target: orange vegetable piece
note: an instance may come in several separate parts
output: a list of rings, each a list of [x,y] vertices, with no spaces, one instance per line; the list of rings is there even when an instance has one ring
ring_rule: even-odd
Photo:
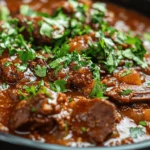
[[[142,83],[141,79],[140,74],[139,72],[133,69],[126,69],[119,71],[116,75],[115,73],[115,77],[117,77],[117,79],[121,82],[122,82],[133,85],[141,85]]]

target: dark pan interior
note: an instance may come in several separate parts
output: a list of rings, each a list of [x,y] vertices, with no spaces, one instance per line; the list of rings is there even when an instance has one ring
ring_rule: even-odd
[[[25,144],[28,143],[24,141],[28,141],[21,138],[19,139],[13,136],[2,133],[0,133],[0,150],[8,150],[6,149],[12,150],[10,149],[17,150],[35,150],[37,149],[34,147],[38,147],[36,143],[31,141],[29,143],[31,144]],[[105,0],[103,1],[107,1],[118,4],[122,6],[126,7],[130,9],[133,9],[149,17],[150,17],[150,0]],[[141,149],[143,150],[149,150],[150,148],[150,142],[148,142],[138,143],[139,147],[145,146],[143,147],[146,147]],[[137,149],[137,147],[136,144],[132,144],[130,148],[130,144],[127,149]],[[46,145],[47,144],[40,144],[40,148],[38,149],[45,149]],[[113,149],[109,148],[105,148],[105,150],[113,150],[118,149],[118,150],[120,149],[116,147],[116,148],[114,147]],[[62,148],[63,150],[66,148],[60,146],[59,147],[55,149],[61,150]],[[19,146],[19,141],[20,143],[20,145],[30,145],[30,148],[25,146]],[[121,149],[126,149],[125,145],[119,148]],[[49,149],[52,150],[53,150],[53,147],[49,146]],[[73,148],[69,148],[69,150],[73,150]],[[96,148],[92,148],[92,150],[96,149],[99,150]],[[102,148],[100,148],[100,150],[104,149]],[[14,144],[9,144],[12,143]],[[89,149],[84,149],[87,150]],[[136,148],[134,148],[135,146]],[[32,147],[34,148],[31,148]]]
[[[104,0],[107,1],[121,5],[130,9],[133,9],[149,17],[150,15],[150,0]]]

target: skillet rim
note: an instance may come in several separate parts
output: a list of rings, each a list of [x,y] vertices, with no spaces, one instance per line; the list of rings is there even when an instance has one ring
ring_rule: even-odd
[[[136,150],[134,149],[138,150],[139,149],[150,148],[150,140],[143,141],[138,143],[128,144],[119,146],[105,147],[90,147],[84,148],[74,147],[70,147],[64,146],[53,144],[48,144],[35,141],[30,140],[25,138],[20,137],[6,133],[4,133],[0,132],[0,142],[3,142],[11,144],[18,146],[23,146],[23,148],[36,148],[38,150]]]

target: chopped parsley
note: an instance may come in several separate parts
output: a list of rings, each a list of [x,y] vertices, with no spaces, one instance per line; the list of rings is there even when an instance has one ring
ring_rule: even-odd
[[[40,29],[40,34],[43,35],[44,35],[50,38],[52,34],[53,29],[52,28],[51,26],[44,22],[43,22]]]
[[[107,12],[106,5],[103,3],[96,2],[90,7],[82,3],[75,0],[68,0],[69,5],[73,8],[73,12],[68,16],[62,8],[58,8],[54,14],[50,16],[50,15],[32,10],[29,6],[23,4],[20,8],[20,15],[27,16],[32,18],[37,17],[41,19],[37,22],[38,30],[37,34],[42,38],[50,39],[49,40],[50,43],[40,46],[35,44],[35,42],[40,43],[41,41],[34,41],[33,36],[34,32],[34,22],[32,22],[32,19],[26,20],[27,28],[29,35],[29,39],[24,38],[23,33],[26,27],[26,26],[18,27],[18,20],[9,16],[9,12],[7,8],[4,7],[0,8],[0,14],[1,12],[0,20],[5,20],[5,23],[1,27],[2,29],[0,33],[0,55],[2,55],[4,51],[8,50],[10,56],[15,56],[19,57],[22,62],[21,64],[15,64],[15,65],[19,71],[24,72],[28,67],[30,61],[34,60],[38,57],[41,57],[47,61],[48,66],[44,66],[36,65],[33,71],[37,77],[43,78],[46,77],[48,69],[53,69],[55,75],[62,69],[69,69],[71,63],[74,63],[74,71],[78,71],[80,68],[85,67],[89,68],[93,76],[94,84],[93,88],[89,96],[92,98],[104,98],[104,94],[107,87],[101,83],[101,76],[100,72],[102,68],[107,73],[112,73],[119,67],[121,62],[125,60],[125,67],[130,68],[134,66],[140,66],[143,68],[147,67],[147,64],[144,59],[144,55],[146,54],[146,51],[141,40],[137,37],[131,34],[127,33],[121,32],[110,26],[105,20],[105,13]],[[75,48],[73,52],[69,51],[71,47],[70,40],[74,39],[74,37],[82,36],[83,34],[83,42],[84,44],[84,36],[88,35],[90,40],[86,41],[87,49],[81,47],[81,51],[78,53]],[[30,96],[36,95],[39,92],[43,92],[48,95],[48,93],[42,81],[40,84],[36,86],[32,85],[27,87],[24,87],[25,93],[22,91],[22,98],[26,97],[26,92]],[[67,73],[65,80],[57,80],[50,84],[50,88],[54,91],[59,92],[67,92],[66,86],[67,84],[66,80],[70,77]],[[119,76],[124,77],[132,73],[132,69],[129,69],[125,71]],[[122,96],[128,95],[133,92],[129,88],[121,92]],[[146,40],[150,41],[149,33],[145,33],[144,36]],[[11,62],[7,62],[3,65],[7,67],[13,63]],[[92,23],[95,27],[96,24],[96,31],[91,28],[93,27],[88,24]],[[50,56],[47,57],[43,54],[47,54]],[[69,102],[73,101],[70,97]],[[91,32],[93,34],[90,36]],[[78,40],[81,42],[82,40]]]
[[[104,98],[103,94],[105,90],[106,87],[99,81],[97,79],[94,84],[94,86],[89,96],[93,98]]]
[[[56,92],[67,92],[66,86],[67,82],[64,80],[57,80],[55,81],[53,82],[55,83],[51,83],[50,86],[51,89]]]
[[[140,120],[139,125],[146,127],[147,126],[147,122],[145,121],[141,121]]]
[[[73,100],[73,98],[69,98],[69,102],[70,104]]]
[[[7,62],[3,65],[6,67],[10,66],[12,63],[13,62]]]
[[[21,64],[23,65],[17,64],[16,63],[17,69],[18,70],[21,72],[24,72],[27,68],[27,64]]]
[[[38,93],[42,93],[46,95],[50,98],[51,98],[51,96],[49,92],[48,92],[46,87],[44,85],[44,81],[42,80],[37,84],[39,85],[34,86],[36,85],[29,85],[31,86],[24,85],[23,87],[23,91],[24,89],[26,93],[23,92],[19,90],[20,96],[22,99],[27,99],[38,94]],[[28,95],[26,95],[27,92]]]
[[[126,70],[119,76],[124,77],[132,73],[132,70]]]
[[[127,90],[123,90],[121,93],[122,96],[124,96],[128,95],[132,93],[132,90],[130,89],[125,89]]]
[[[0,8],[0,20],[2,20],[7,21],[10,13],[7,7],[5,7],[1,5]]]
[[[31,110],[32,113],[35,113],[37,111],[35,107],[32,107]]]
[[[150,86],[150,83],[147,83],[147,86]]]
[[[4,90],[9,88],[9,85],[6,83],[2,83],[2,89]]]
[[[81,129],[83,133],[87,132],[87,128],[86,127],[82,127]]]
[[[145,39],[150,42],[150,33],[145,33],[144,36]]]
[[[44,66],[37,65],[34,69],[35,74],[39,77],[45,77],[46,76],[47,68],[48,67]]]
[[[142,136],[143,134],[144,136],[144,133],[143,128],[139,127],[131,127],[130,130],[130,136],[135,139]]]

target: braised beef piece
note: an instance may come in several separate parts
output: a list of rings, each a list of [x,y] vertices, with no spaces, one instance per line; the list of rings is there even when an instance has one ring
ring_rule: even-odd
[[[107,101],[108,100],[93,99],[89,99],[91,100],[86,100],[78,101],[74,107],[72,117],[73,117],[71,127],[72,125],[72,131],[78,135],[82,137],[82,136],[84,137],[85,136],[89,138],[89,140],[93,140],[100,143],[104,141],[108,136],[109,135],[113,132],[115,125],[116,118],[115,109],[114,105]]]
[[[9,84],[14,84],[21,80],[22,78],[23,80],[24,74],[24,73],[18,70],[17,67],[16,65],[15,67],[15,62],[16,64],[21,62],[19,61],[21,60],[12,60],[9,58],[4,58],[0,60],[0,73],[1,79],[5,82]]]
[[[65,69],[65,68],[62,69],[57,73],[56,74],[54,70],[49,70],[48,75],[49,80],[52,81],[63,79],[65,79],[67,82],[67,86],[70,88],[77,89],[81,90],[79,91],[86,94],[86,95],[90,93],[93,87],[94,82],[92,73],[88,67],[82,67],[78,69],[77,67],[78,67],[75,63],[71,63],[68,68]]]
[[[68,83],[71,84],[76,87],[80,88],[85,87],[92,83],[93,81],[92,74],[89,68],[87,67],[82,67],[76,70],[77,69],[75,69],[77,65],[73,63],[70,65],[70,71],[69,76]]]
[[[113,132],[116,119],[116,114],[114,105],[107,101],[108,100],[94,99],[86,99],[88,98],[78,96],[70,103],[66,95],[67,94],[59,93],[57,99],[53,101],[43,94],[39,94],[35,96],[28,100],[20,101],[15,107],[11,115],[10,120],[10,126],[11,130],[20,130],[27,129],[31,131],[34,130],[38,129],[38,131],[50,131],[55,127],[59,128],[58,129],[58,130],[65,131],[66,123],[67,122],[69,126],[68,126],[73,132],[73,133],[84,137],[86,134],[89,138],[89,141],[93,140],[97,142],[103,142],[108,136],[110,134]],[[85,133],[82,129],[83,127],[87,129]]]
[[[145,85],[137,86],[139,85],[131,85],[123,83],[122,83],[117,86],[113,87],[112,89],[107,92],[106,91],[106,95],[113,99],[114,100],[121,103],[130,103],[135,102],[150,101],[150,87],[149,87]],[[123,94],[123,92],[127,93],[128,94]],[[129,90],[129,94],[128,92]]]
[[[26,100],[20,101],[14,109],[12,115],[11,114],[10,125],[11,129],[17,129],[26,127],[31,129],[32,130],[37,129],[35,128],[39,128],[42,126],[48,125],[50,129],[53,127],[53,122],[52,118],[48,118],[48,114],[49,115],[53,114],[54,110],[51,105],[48,104],[48,99],[46,95],[40,94],[28,100]]]
[[[103,84],[107,85],[108,88],[105,94],[105,95],[109,97],[117,102],[124,103],[129,103],[136,102],[149,101],[150,99],[150,88],[148,85],[149,80],[150,80],[149,76],[145,75],[146,74],[141,73],[133,68],[131,69],[123,69],[118,71],[117,74],[115,71],[114,75],[107,77],[105,77],[102,81]]]
[[[29,39],[29,37],[33,37],[35,43],[39,45],[50,44],[51,42],[51,38],[47,37],[48,36],[42,35],[40,33],[40,27],[39,22],[42,21],[42,18],[38,17],[26,17],[22,15],[17,15],[16,18],[17,18],[19,22],[18,23],[19,27],[24,27],[24,29],[22,33],[26,39]]]

